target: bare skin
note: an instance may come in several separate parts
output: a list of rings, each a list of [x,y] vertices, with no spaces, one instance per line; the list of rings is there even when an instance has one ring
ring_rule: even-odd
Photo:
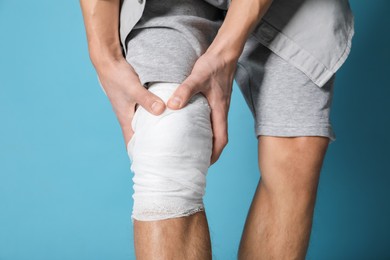
[[[261,172],[261,177],[253,199],[245,225],[240,244],[238,255],[238,260],[251,260],[272,259],[285,260],[305,259],[310,237],[315,203],[319,179],[321,169],[329,141],[327,137],[314,136],[296,137],[286,137],[258,136],[259,168]]]
[[[207,220],[205,212],[201,211],[190,216],[156,221],[151,221],[145,222],[134,220],[134,234],[136,259],[144,260],[161,259],[182,259],[195,260],[202,259],[207,260],[212,258],[211,243]]]
[[[185,106],[193,95],[199,92],[203,93],[207,98],[211,108],[211,116],[213,131],[213,151],[210,160],[211,165],[217,161],[228,142],[227,123],[227,117],[230,104],[232,87],[237,61],[241,54],[247,39],[270,5],[273,0],[248,0],[232,1],[223,23],[215,39],[206,52],[197,61],[190,76],[180,85],[166,105],[159,97],[146,89],[140,82],[138,75],[122,54],[118,32],[120,0],[80,0],[87,36],[90,57],[98,75],[101,83],[110,101],[121,128],[126,146],[134,133],[131,124],[137,103],[149,112],[157,116],[163,113],[167,106],[172,109],[179,109]],[[211,259],[211,249],[209,232],[206,215],[202,211],[191,216],[167,220],[153,221],[134,221],[134,237],[137,259]],[[172,102],[174,95],[180,99],[179,105]]]

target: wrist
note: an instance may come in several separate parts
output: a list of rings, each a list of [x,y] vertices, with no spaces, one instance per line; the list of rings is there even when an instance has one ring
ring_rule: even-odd
[[[226,60],[234,62],[238,60],[243,50],[245,44],[250,32],[255,24],[255,18],[253,13],[250,18],[249,16],[242,20],[242,8],[246,9],[250,8],[255,9],[251,6],[239,6],[238,1],[237,3],[233,1],[225,17],[224,21],[218,31],[213,41],[209,47],[207,51],[219,56],[222,55]],[[248,3],[249,1],[245,2]]]
[[[243,50],[243,45],[236,41],[230,41],[228,37],[224,37],[221,35],[220,37],[217,35],[212,43],[205,52],[221,58],[226,61],[230,63],[234,63],[237,62]]]
[[[103,67],[112,66],[110,65],[116,64],[125,60],[125,59],[123,55],[122,50],[120,47],[114,46],[113,47],[107,46],[102,47],[94,45],[90,45],[89,47],[90,51],[89,52],[91,61],[94,67],[98,70]]]

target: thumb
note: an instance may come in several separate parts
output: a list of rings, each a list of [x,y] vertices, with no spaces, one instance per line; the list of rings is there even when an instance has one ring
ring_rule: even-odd
[[[197,90],[197,84],[190,78],[192,77],[188,77],[187,79],[180,84],[174,92],[169,99],[167,103],[168,108],[173,109],[178,109],[182,108],[186,105],[193,95],[194,95],[201,90]]]
[[[166,107],[166,106],[163,100],[159,97],[145,88],[145,87],[142,86],[138,89],[137,90],[134,98],[136,102],[137,103],[150,113],[155,115],[159,115],[165,111]]]

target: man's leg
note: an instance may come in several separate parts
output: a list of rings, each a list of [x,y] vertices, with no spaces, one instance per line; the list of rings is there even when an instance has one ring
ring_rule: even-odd
[[[320,173],[329,140],[327,137],[319,136],[287,137],[281,137],[260,135],[258,139],[259,165],[261,177],[250,208],[242,236],[238,254],[239,260],[270,259],[305,259],[310,237],[315,202]]]
[[[134,174],[133,180],[134,186],[132,219],[134,226],[134,240],[137,259],[179,260],[186,259],[211,259],[211,251],[210,238],[203,200],[205,192],[206,178],[212,152],[212,131],[210,115],[211,109],[206,98],[201,94],[196,94],[185,107],[179,110],[171,110],[167,108],[160,116],[154,116],[141,107],[136,110],[132,123],[134,134],[127,146],[128,153],[131,160],[131,169]],[[180,84],[167,82],[155,82],[147,88],[166,102],[171,95]]]
[[[178,259],[199,260],[197,259],[211,260],[212,258],[210,237],[206,215],[204,211],[201,211],[190,216],[156,221],[134,221],[134,236],[136,256],[137,260],[148,259],[156,259],[160,260],[169,259]]]

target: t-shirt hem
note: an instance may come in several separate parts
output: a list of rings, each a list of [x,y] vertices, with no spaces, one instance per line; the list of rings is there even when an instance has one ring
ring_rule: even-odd
[[[345,51],[341,53],[338,62],[329,68],[310,53],[304,49],[295,42],[269,23],[263,19],[263,21],[252,34],[252,35],[257,41],[265,46],[282,58],[287,61],[301,71],[311,79],[318,87],[322,87],[342,65],[348,56],[350,49],[350,44],[353,34],[353,25],[348,37]]]

